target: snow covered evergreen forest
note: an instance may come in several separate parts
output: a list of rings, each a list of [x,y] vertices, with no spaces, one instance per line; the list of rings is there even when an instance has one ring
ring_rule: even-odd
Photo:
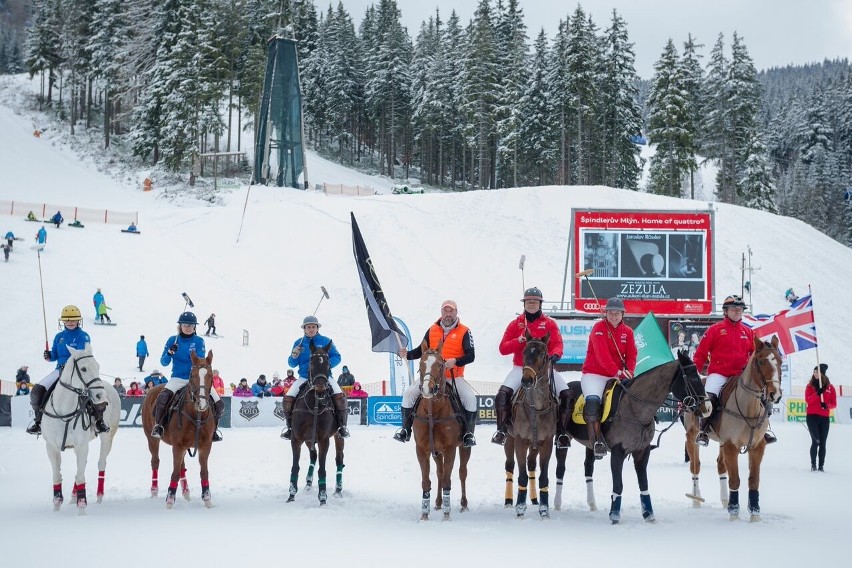
[[[310,144],[324,155],[352,167],[449,190],[548,185],[603,185],[690,198],[696,170],[707,160],[716,168],[716,200],[798,217],[846,245],[852,245],[852,206],[843,199],[852,183],[852,76],[847,59],[757,72],[743,36],[689,39],[662,45],[652,78],[637,77],[628,25],[614,9],[608,22],[595,22],[581,5],[562,15],[555,37],[525,27],[522,0],[479,0],[473,19],[464,23],[455,13],[435,15],[414,31],[403,26],[397,0],[377,0],[357,21],[340,3],[324,5],[313,0],[0,0],[0,72],[28,72],[43,83],[42,109],[63,120],[72,133],[80,129],[101,134],[103,147],[118,146],[120,154],[168,172],[187,173],[194,156],[200,152],[249,150],[264,72],[266,39],[284,27],[298,39],[306,128]],[[654,147],[645,179],[639,148],[631,139],[641,131]],[[24,21],[19,14],[29,6],[33,15]],[[672,36],[681,36],[688,30],[671,30]]]

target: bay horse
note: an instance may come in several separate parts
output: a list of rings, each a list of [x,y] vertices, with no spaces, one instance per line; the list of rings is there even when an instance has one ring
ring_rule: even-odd
[[[628,381],[615,381],[613,396],[613,414],[602,426],[602,432],[610,451],[610,465],[612,476],[612,491],[609,517],[612,524],[620,523],[623,485],[623,464],[628,454],[632,456],[640,490],[640,500],[643,519],[652,523],[655,519],[649,488],[647,470],[655,429],[655,418],[658,410],[670,393],[681,403],[685,412],[710,413],[704,402],[706,398],[704,387],[695,365],[684,351],[678,351],[677,359],[651,369]],[[594,440],[589,440],[586,425],[573,422],[569,423],[569,431],[576,440],[587,448],[585,467],[587,487],[587,501],[591,512],[597,509],[594,497],[593,480],[594,461],[592,451]],[[572,382],[571,388],[580,393],[580,385]]]
[[[429,519],[431,494],[430,463],[430,453],[435,462],[438,489],[434,509],[443,511],[443,520],[450,520],[451,506],[451,476],[456,457],[456,449],[459,449],[459,474],[461,489],[461,513],[468,510],[466,491],[467,465],[471,455],[471,448],[460,447],[462,428],[451,401],[452,394],[445,376],[445,361],[441,354],[443,340],[439,343],[436,349],[430,349],[425,339],[421,345],[421,357],[419,368],[420,400],[414,411],[413,432],[417,456],[421,471],[421,521]]]
[[[508,433],[504,445],[506,481],[504,507],[511,508],[514,503],[514,470],[516,462],[514,437]],[[537,474],[538,450],[530,447],[527,454],[526,461],[518,463],[519,470],[526,466],[529,479],[527,489],[527,495],[532,505],[538,506]],[[566,469],[566,461],[568,448],[557,448],[554,450],[556,457],[556,490],[554,498],[554,507],[556,511],[561,510],[563,482]]]
[[[742,373],[735,380],[731,380],[724,386],[720,397],[719,408],[707,431],[710,438],[720,443],[717,466],[720,483],[720,499],[732,520],[739,517],[739,494],[740,480],[738,454],[748,454],[749,471],[748,482],[748,506],[751,522],[760,520],[759,492],[760,468],[766,445],[764,436],[769,424],[764,403],[766,399],[776,404],[781,401],[781,365],[782,357],[778,349],[778,337],[773,335],[771,342],[754,339],[754,351]],[[704,500],[701,496],[698,482],[700,467],[699,448],[695,441],[699,429],[697,420],[693,417],[685,419],[687,449],[693,484],[692,493],[686,496],[692,499],[694,507],[699,507]]]
[[[294,501],[298,490],[299,463],[302,443],[307,446],[311,454],[311,464],[306,486],[311,488],[314,463],[319,460],[318,477],[318,498],[321,506],[327,504],[326,461],[331,439],[336,434],[338,427],[332,393],[329,383],[331,372],[329,352],[333,346],[331,342],[324,347],[316,347],[312,339],[309,345],[311,353],[309,361],[309,378],[297,395],[294,403],[291,420],[291,446],[293,459],[291,468],[288,503]],[[335,439],[337,473],[336,496],[342,496],[343,444],[342,438],[339,443]],[[318,452],[312,448],[318,447]]]
[[[156,400],[165,385],[158,385],[147,392],[142,405],[143,428],[147,439],[151,460],[152,475],[151,496],[155,498],[158,494],[159,447],[161,441],[172,446],[173,466],[166,498],[166,506],[170,509],[174,506],[179,480],[184,499],[190,501],[190,492],[186,478],[185,455],[193,457],[197,454],[200,468],[201,498],[206,508],[213,507],[209,484],[208,460],[211,451],[213,434],[216,426],[212,402],[209,395],[211,391],[213,372],[212,367],[213,353],[211,349],[204,359],[191,352],[192,365],[188,384],[173,395],[168,406],[164,431],[161,439],[152,437],[151,432],[155,423],[153,410]]]
[[[549,462],[552,455],[558,415],[558,402],[552,393],[551,382],[552,366],[548,353],[549,333],[540,339],[534,339],[529,332],[525,331],[526,342],[523,353],[523,365],[521,385],[513,399],[511,407],[512,422],[508,429],[514,440],[515,459],[520,465],[526,461],[527,468],[519,467],[517,500],[515,505],[516,517],[523,517],[526,511],[527,486],[529,481],[529,471],[535,469],[535,455],[529,455],[530,451],[536,452],[540,469],[539,486],[539,515],[543,518],[549,518]]]
[[[102,381],[99,376],[100,366],[92,354],[91,345],[87,344],[82,350],[67,346],[70,355],[52,392],[46,401],[41,426],[47,452],[53,471],[53,501],[54,511],[58,511],[64,501],[62,490],[61,452],[73,447],[77,463],[73,491],[79,513],[84,514],[87,504],[85,473],[90,443],[96,436],[96,431],[88,410],[88,405],[108,402],[103,414],[104,421],[110,428],[109,432],[100,434],[100,448],[98,466],[97,502],[101,504],[104,492],[106,461],[119,427],[121,408],[120,398],[112,385]]]

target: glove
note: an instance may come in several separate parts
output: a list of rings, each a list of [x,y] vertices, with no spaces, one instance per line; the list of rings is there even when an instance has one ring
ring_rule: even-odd
[[[178,347],[176,343],[174,344],[173,344],[169,347],[168,352],[170,356],[174,356],[176,352]]]
[[[632,373],[628,370],[626,369],[625,369],[618,371],[617,378],[622,379],[632,379],[633,377]]]
[[[818,395],[822,395],[825,389],[821,386],[817,387],[816,388],[816,392]]]
[[[559,354],[552,354],[554,355],[550,355],[550,360],[552,364],[556,364],[561,358],[561,355]]]
[[[823,402],[819,404],[823,410],[828,410],[827,405],[825,402]]]
[[[302,347],[298,346],[293,349],[293,350],[291,354],[291,357],[295,359],[298,358],[301,352],[301,348]]]
[[[46,361],[50,361],[51,357],[51,351],[46,349],[43,354],[44,358]]]

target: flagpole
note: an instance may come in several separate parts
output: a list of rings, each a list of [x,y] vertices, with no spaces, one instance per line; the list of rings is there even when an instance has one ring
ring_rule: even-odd
[[[818,340],[815,344],[816,363],[816,369],[818,374],[818,378],[820,390],[824,389],[823,382],[823,378],[822,373],[820,369],[820,361],[818,349]],[[809,295],[811,296],[811,303],[813,307],[813,297],[810,283],[808,286]],[[824,395],[822,392],[819,394],[820,398],[820,402],[824,405]],[[816,329],[815,316],[814,317],[814,330]]]

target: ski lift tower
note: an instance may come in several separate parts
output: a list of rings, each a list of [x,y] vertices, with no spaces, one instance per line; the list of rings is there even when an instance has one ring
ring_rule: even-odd
[[[272,182],[279,187],[287,186],[300,189],[299,176],[303,175],[303,188],[308,189],[308,180],[304,144],[304,133],[302,115],[302,99],[298,66],[297,43],[285,29],[279,29],[278,33],[269,40],[267,61],[255,142],[255,151],[252,184],[267,184]]]

